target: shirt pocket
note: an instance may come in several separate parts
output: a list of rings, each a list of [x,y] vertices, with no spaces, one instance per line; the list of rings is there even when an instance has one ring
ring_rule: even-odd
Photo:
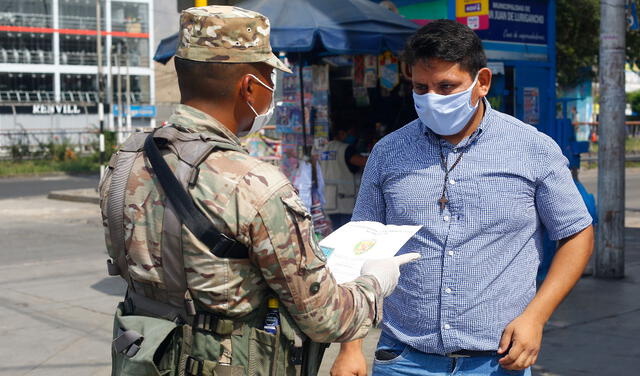
[[[301,256],[301,266],[304,270],[311,271],[323,267],[326,263],[326,258],[316,241],[312,217],[300,199],[296,194],[289,197],[280,197],[283,203],[288,212],[293,224],[294,231],[289,235],[296,238],[295,242],[300,247],[299,252]]]
[[[516,175],[500,174],[476,179],[478,198],[474,203],[477,214],[479,216],[483,231],[488,232],[504,232],[506,228],[514,229],[523,228],[528,223],[530,223],[532,217],[536,217],[533,185],[527,180]]]

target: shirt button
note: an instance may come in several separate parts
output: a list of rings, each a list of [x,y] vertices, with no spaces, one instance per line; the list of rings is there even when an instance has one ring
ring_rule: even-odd
[[[450,288],[446,288],[445,291],[448,295],[449,294],[452,292],[452,289]]]
[[[454,255],[454,251],[450,250],[449,249],[448,254],[449,256],[453,256]]]
[[[450,218],[448,215],[445,215],[443,218],[444,221],[447,222],[451,219]]]
[[[320,289],[320,283],[316,282],[313,282],[310,287],[310,291],[311,295],[315,295]]]
[[[451,329],[451,326],[448,324],[444,324],[444,329],[449,330],[447,329]]]
[[[457,182],[453,179],[450,179],[449,182],[451,185],[455,185],[456,183]]]

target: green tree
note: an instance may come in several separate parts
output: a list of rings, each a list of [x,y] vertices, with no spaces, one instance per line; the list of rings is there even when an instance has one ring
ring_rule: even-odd
[[[600,12],[600,0],[557,0],[556,15],[557,84],[562,88],[574,86],[583,80],[596,78],[598,62],[599,46]],[[626,58],[628,63],[640,66],[640,31],[626,31]]]
[[[600,0],[557,0],[556,15],[556,42],[557,64],[557,82],[560,87],[572,87],[583,80],[594,78],[596,73],[599,44]]]

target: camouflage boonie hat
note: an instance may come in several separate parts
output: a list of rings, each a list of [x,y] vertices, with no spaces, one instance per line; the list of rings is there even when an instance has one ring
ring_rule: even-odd
[[[181,13],[178,49],[175,56],[189,60],[205,62],[236,63],[249,63],[262,62],[280,70],[291,73],[291,70],[272,53],[269,40],[270,30],[270,24],[268,18],[256,12],[232,6],[207,6],[186,9]]]

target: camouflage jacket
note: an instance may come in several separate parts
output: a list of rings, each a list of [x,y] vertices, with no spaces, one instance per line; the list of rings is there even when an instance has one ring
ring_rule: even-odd
[[[325,259],[315,240],[311,217],[287,179],[276,167],[243,153],[235,151],[215,151],[201,164],[197,183],[188,190],[196,205],[218,229],[242,243],[249,249],[249,259],[220,259],[215,256],[183,226],[182,239],[185,267],[189,289],[201,306],[227,317],[242,317],[265,303],[265,297],[273,290],[304,333],[317,342],[335,342],[351,340],[364,336],[382,317],[381,291],[377,280],[369,276],[360,277],[352,282],[338,285],[325,265]],[[164,193],[157,186],[150,172],[151,168],[146,158],[137,157],[127,184],[124,219],[126,252],[129,258],[129,272],[133,279],[163,287],[163,277],[161,253],[161,230],[165,201]],[[213,133],[240,145],[239,139],[214,118],[189,106],[179,105],[168,121],[182,130],[190,132]],[[101,206],[106,235],[107,247],[111,247],[106,222],[106,209],[110,179],[108,174],[100,186]],[[169,153],[166,157],[167,163],[173,168],[177,161],[176,155]]]

